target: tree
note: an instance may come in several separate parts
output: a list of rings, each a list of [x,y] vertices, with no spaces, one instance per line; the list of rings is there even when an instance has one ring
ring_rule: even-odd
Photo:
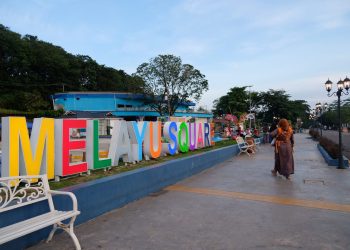
[[[161,116],[167,114],[172,117],[179,105],[190,102],[191,97],[198,102],[204,91],[208,91],[208,82],[202,73],[189,64],[182,64],[181,58],[173,55],[158,55],[157,57],[153,58],[147,63],[141,64],[133,75],[143,80],[144,84],[142,88],[143,93],[147,96],[149,106],[154,110],[158,112]]]
[[[227,113],[238,115],[249,111],[256,114],[256,118],[265,123],[271,123],[273,119],[284,118],[296,122],[298,117],[304,121],[308,120],[310,107],[305,100],[290,100],[290,96],[283,90],[275,90],[271,89],[265,92],[252,92],[250,93],[246,91],[246,87],[234,87],[225,95],[214,101],[214,114],[219,115]]]
[[[209,112],[206,106],[200,106],[197,108],[197,112],[200,112],[209,113]]]
[[[227,94],[223,96],[218,99],[214,100],[214,109],[213,111],[215,115],[228,114],[239,114],[247,112],[249,109],[249,95],[246,91],[247,86],[243,86],[245,87],[235,87],[231,88]]]
[[[331,127],[338,127],[338,105],[336,100],[329,105],[329,110],[322,115],[322,120],[323,124],[324,124]],[[349,124],[350,122],[350,98],[348,98],[341,101],[341,108],[340,106],[341,118],[342,124]]]
[[[88,56],[84,55],[73,55],[67,52],[61,47],[39,40],[36,36],[30,35],[21,35],[11,31],[6,27],[0,24],[0,108],[13,109],[24,111],[43,110],[52,108],[51,95],[57,92],[68,91],[119,91],[138,92],[143,82],[139,78],[133,77],[127,74],[123,71],[100,65],[94,60]]]
[[[232,114],[239,115],[243,113],[256,112],[259,110],[261,103],[261,98],[259,92],[247,92],[248,85],[241,87],[235,87],[231,88],[227,94],[223,96],[218,99],[214,100],[213,105],[214,103],[214,109],[213,111],[215,115],[228,114]]]

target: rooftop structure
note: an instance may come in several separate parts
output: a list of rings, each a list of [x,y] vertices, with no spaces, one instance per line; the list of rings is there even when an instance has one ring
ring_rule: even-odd
[[[66,116],[81,118],[121,117],[127,120],[156,120],[160,115],[157,111],[153,110],[146,102],[146,98],[144,94],[140,94],[121,92],[68,92],[64,93],[57,93],[52,96],[53,104],[55,110],[62,109],[66,111]],[[213,117],[212,113],[195,112],[193,108],[196,104],[192,102],[186,102],[180,104],[173,116],[178,117],[209,118]]]

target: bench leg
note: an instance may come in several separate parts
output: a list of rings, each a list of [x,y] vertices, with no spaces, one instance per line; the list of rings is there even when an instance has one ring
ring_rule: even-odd
[[[53,228],[50,233],[46,241],[47,243],[52,240],[52,238],[54,234],[58,228],[57,224],[54,224]]]
[[[77,250],[81,250],[81,247],[77,237],[76,236],[73,229],[73,226],[69,228],[69,234],[71,237],[75,245],[76,249]]]
[[[72,217],[69,223],[70,224],[56,223],[53,227],[53,228],[50,233],[46,242],[49,242],[52,238],[56,230],[60,228],[61,229],[68,233],[72,239],[76,248],[76,250],[81,250],[81,247],[79,241],[74,232],[74,222],[76,218],[76,216],[75,216],[73,217]]]
[[[68,227],[63,228],[71,237],[75,245],[76,249],[77,250],[81,250],[81,247],[77,237],[76,236],[74,232],[74,222],[76,218],[76,216],[72,217],[71,219]]]

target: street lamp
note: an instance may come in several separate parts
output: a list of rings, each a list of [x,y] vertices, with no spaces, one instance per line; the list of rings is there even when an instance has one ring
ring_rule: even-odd
[[[344,169],[344,165],[342,153],[342,128],[341,117],[340,102],[340,98],[342,94],[347,95],[349,94],[350,83],[350,79],[346,77],[343,82],[340,78],[337,84],[337,90],[332,93],[330,93],[330,92],[332,88],[332,82],[328,79],[325,84],[326,90],[328,92],[327,96],[330,97],[334,95],[338,97],[337,109],[338,113],[338,125],[339,129],[338,130],[339,138],[338,159],[339,160],[338,167],[340,169]]]
[[[324,112],[327,111],[328,107],[328,104],[327,103],[321,104],[321,102],[317,102],[319,103],[316,103],[315,108],[316,106],[316,114],[317,118],[319,115],[320,119],[320,125],[321,123],[320,130],[320,134],[322,137],[323,121],[323,117],[322,117]]]

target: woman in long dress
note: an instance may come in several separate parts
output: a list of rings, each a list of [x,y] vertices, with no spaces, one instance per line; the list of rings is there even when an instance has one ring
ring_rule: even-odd
[[[275,165],[273,170],[271,170],[272,174],[276,176],[278,172],[281,175],[285,176],[285,178],[289,180],[291,174],[294,174],[294,165],[293,152],[294,142],[293,131],[291,127],[286,119],[281,119],[278,124],[278,128],[271,132],[270,135],[274,138],[276,138],[275,145]]]

